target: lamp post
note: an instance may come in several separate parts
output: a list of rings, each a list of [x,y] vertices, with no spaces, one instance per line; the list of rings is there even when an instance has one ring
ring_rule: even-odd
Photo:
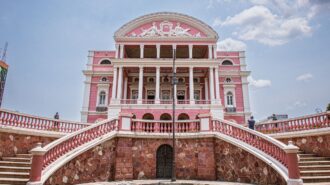
[[[173,88],[172,92],[173,106],[172,127],[173,139],[172,137],[173,147],[173,157],[172,172],[172,176],[171,181],[174,182],[176,181],[176,173],[175,168],[176,164],[175,159],[175,104],[176,100],[175,93],[177,81],[176,76],[175,60],[176,58],[176,49],[173,49],[173,67],[172,84],[172,88]]]

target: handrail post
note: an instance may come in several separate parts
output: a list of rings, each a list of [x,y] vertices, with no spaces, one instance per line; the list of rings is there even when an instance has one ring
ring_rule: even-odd
[[[285,148],[286,156],[287,160],[287,164],[289,177],[287,184],[290,185],[302,185],[303,183],[302,179],[300,177],[300,173],[299,169],[297,151],[298,153],[299,149],[297,146],[293,145],[292,141],[289,141],[288,145]]]
[[[39,182],[42,180],[41,179],[43,166],[44,154],[46,153],[45,149],[42,148],[42,143],[38,143],[36,147],[31,150],[30,153],[32,153],[33,157],[32,158],[32,162],[30,176],[30,183],[29,181],[28,185],[32,185],[43,184]]]

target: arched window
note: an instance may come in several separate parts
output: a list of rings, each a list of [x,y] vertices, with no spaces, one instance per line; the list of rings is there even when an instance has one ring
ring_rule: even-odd
[[[189,120],[189,116],[185,113],[182,113],[178,116],[178,120]]]
[[[229,106],[233,106],[234,105],[233,100],[233,93],[232,92],[228,92],[226,96],[227,100],[227,105]]]
[[[143,115],[142,119],[149,120],[154,120],[154,117],[151,113],[147,113]]]
[[[226,83],[228,83],[232,82],[232,79],[229,77],[228,76],[225,80]]]
[[[172,119],[171,115],[167,113],[163,113],[160,117],[160,120],[172,120]]]
[[[233,63],[231,61],[227,60],[226,60],[222,62],[222,65],[233,65]]]
[[[103,91],[101,91],[99,95],[99,105],[105,105],[106,95],[107,94]]]
[[[108,65],[111,64],[111,61],[107,59],[105,59],[101,61],[100,64],[103,64],[101,65],[106,64]]]

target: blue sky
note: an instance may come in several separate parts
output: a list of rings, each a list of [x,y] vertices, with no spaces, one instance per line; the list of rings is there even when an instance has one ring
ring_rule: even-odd
[[[38,0],[25,1],[13,0],[0,0],[0,48],[8,41],[7,61],[10,65],[2,107],[27,113],[51,117],[58,111],[62,119],[75,120],[80,120],[80,113],[82,102],[84,79],[82,72],[86,65],[88,50],[109,50],[114,49],[113,34],[120,26],[137,17],[150,13],[162,11],[167,11],[183,13],[197,18],[212,26],[219,33],[219,48],[229,50],[246,49],[248,69],[252,71],[250,82],[250,100],[253,113],[257,119],[261,119],[273,113],[287,113],[291,117],[312,113],[318,108],[325,110],[326,105],[330,102],[330,54],[329,50],[330,40],[329,34],[330,26],[330,5],[329,1],[316,0],[312,1],[302,0],[283,1],[279,0],[203,0],[170,0],[166,1],[158,0],[153,1],[143,0],[132,1],[88,0],[50,0],[46,1]]]

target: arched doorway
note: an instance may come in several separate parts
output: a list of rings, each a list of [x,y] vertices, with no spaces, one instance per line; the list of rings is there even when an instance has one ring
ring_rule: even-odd
[[[147,113],[143,115],[142,119],[149,120],[154,120],[154,117],[151,113]]]
[[[160,117],[160,120],[172,120],[172,119],[171,115],[167,113],[163,113]]]
[[[185,113],[182,113],[178,116],[178,120],[189,120],[189,116]]]
[[[171,146],[170,145],[164,144],[165,145],[161,145],[157,150],[157,158],[156,156],[157,161],[156,166],[156,177],[159,178],[171,178],[172,174],[173,155],[173,150]]]

